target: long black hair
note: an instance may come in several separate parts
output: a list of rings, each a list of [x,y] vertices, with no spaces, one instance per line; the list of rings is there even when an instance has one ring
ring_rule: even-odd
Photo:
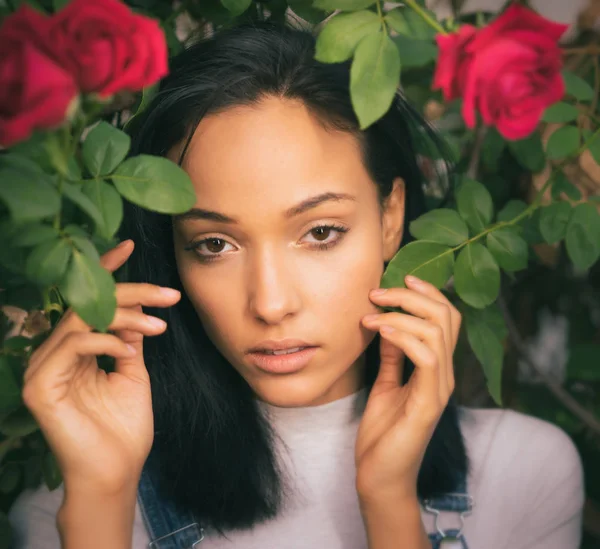
[[[212,344],[183,288],[177,272],[173,246],[171,217],[127,204],[120,237],[133,239],[137,245],[127,264],[128,280],[174,287],[182,291],[182,301],[167,310],[149,308],[148,313],[164,318],[170,326],[165,334],[145,339],[144,355],[151,379],[155,425],[155,439],[152,452],[160,466],[155,469],[164,496],[194,513],[201,523],[219,530],[246,528],[277,515],[286,497],[285,479],[274,454],[274,432],[259,410],[251,388]],[[256,22],[217,32],[213,37],[195,42],[171,61],[170,74],[161,82],[160,89],[132,132],[132,155],[143,153],[165,155],[178,142],[188,143],[201,118],[236,106],[254,104],[268,96],[301,100],[323,125],[354,134],[361,146],[364,163],[378,189],[381,204],[391,192],[394,178],[402,177],[406,185],[406,221],[403,244],[409,240],[408,223],[424,212],[424,180],[415,145],[425,139],[445,156],[443,143],[399,93],[385,116],[362,132],[352,107],[349,91],[349,63],[324,64],[314,60],[315,40],[311,32],[268,22]],[[430,441],[418,479],[418,495],[422,498],[441,492],[456,491],[460,477],[466,474],[468,464],[455,402],[451,399]],[[379,365],[379,335],[366,349],[366,385],[369,391],[376,377]],[[406,382],[414,368],[410,363],[405,369]]]

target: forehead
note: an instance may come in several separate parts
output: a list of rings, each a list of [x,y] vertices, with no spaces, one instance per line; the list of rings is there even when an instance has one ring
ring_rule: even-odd
[[[198,126],[192,138],[182,165],[190,176],[196,190],[198,206],[232,211],[232,204],[246,209],[285,208],[310,196],[327,191],[351,193],[358,195],[375,193],[375,187],[364,166],[358,139],[351,134],[324,127],[301,101],[270,97],[256,105],[231,108],[223,112],[205,117]]]

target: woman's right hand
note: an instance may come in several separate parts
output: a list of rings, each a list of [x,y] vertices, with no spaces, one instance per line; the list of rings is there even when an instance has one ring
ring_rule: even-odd
[[[165,323],[152,324],[152,318],[144,314],[141,306],[166,307],[174,305],[181,297],[179,292],[171,289],[164,291],[158,286],[139,283],[118,283],[116,291],[117,309],[109,330],[115,333],[96,333],[71,309],[67,311],[47,340],[32,354],[24,377],[23,400],[37,421],[60,467],[66,488],[112,494],[137,484],[143,466],[152,446],[154,426],[149,376],[143,359],[143,337],[164,333]],[[111,273],[125,263],[134,248],[129,239],[101,257],[101,265]],[[108,374],[97,366],[97,355],[108,355],[115,358],[115,371]]]

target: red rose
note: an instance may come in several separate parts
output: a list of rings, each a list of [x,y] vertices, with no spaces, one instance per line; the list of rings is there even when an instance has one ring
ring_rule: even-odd
[[[15,13],[5,19],[0,30],[0,144],[7,147],[28,138],[35,129],[50,129],[59,126],[65,118],[69,105],[77,95],[77,88],[73,77],[49,56],[47,46],[48,18],[24,4]]]
[[[55,53],[65,67],[74,74],[81,89],[85,92],[96,92],[102,96],[109,96],[121,90],[137,91],[155,82],[168,73],[168,52],[164,34],[157,21],[134,13],[124,4],[117,0],[73,0],[51,18],[51,36]]]
[[[562,59],[558,41],[568,26],[552,22],[519,4],[512,4],[506,11],[485,28],[477,31],[472,27],[462,28],[458,34],[437,37],[440,53],[433,86],[442,89],[446,100],[461,96],[463,100],[462,114],[467,127],[474,128],[476,120],[476,110],[480,113],[485,124],[494,125],[505,138],[513,140],[524,138],[533,132],[546,108],[561,99],[564,94],[564,83],[561,75]]]

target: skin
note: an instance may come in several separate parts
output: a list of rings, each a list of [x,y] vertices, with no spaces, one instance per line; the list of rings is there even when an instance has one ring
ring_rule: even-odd
[[[239,221],[236,225],[203,219],[174,219],[174,249],[182,284],[214,344],[253,389],[258,398],[277,406],[290,407],[323,404],[356,392],[363,385],[364,367],[363,352],[375,334],[361,323],[362,316],[379,311],[369,299],[369,290],[378,287],[384,263],[397,250],[402,234],[404,207],[404,186],[399,178],[382,217],[378,202],[377,189],[364,167],[356,138],[347,133],[325,129],[301,102],[270,98],[253,107],[239,107],[203,119],[194,134],[181,166],[189,173],[197,195],[195,207],[215,211]],[[266,373],[250,362],[247,351],[263,340],[298,338],[320,347],[309,366],[297,373],[283,376]],[[326,192],[350,194],[355,200],[329,201],[289,219],[283,212],[306,199]],[[349,227],[348,233],[311,231],[315,226],[331,224]],[[220,238],[195,250],[185,250],[188,243]],[[326,251],[315,248],[321,242],[337,243]],[[202,263],[201,257],[215,257],[211,263]],[[177,159],[178,148],[170,156]]]
[[[326,403],[356,392],[362,386],[364,350],[378,331],[381,335],[381,365],[360,423],[355,449],[356,487],[371,549],[431,547],[420,519],[416,483],[424,452],[455,385],[452,358],[461,322],[460,314],[437,288],[407,276],[406,287],[377,292],[384,262],[392,258],[401,240],[404,210],[404,185],[398,178],[381,212],[375,187],[363,166],[357,142],[351,135],[325,130],[300,102],[271,98],[251,108],[238,108],[204,119],[197,129],[184,162],[197,192],[197,206],[237,218],[238,225],[195,219],[174,218],[174,246],[183,286],[213,342],[262,399],[278,406],[308,406]],[[130,548],[137,484],[154,437],[150,382],[143,358],[143,338],[163,333],[167,325],[143,313],[142,306],[171,307],[180,299],[179,292],[147,284],[118,283],[117,308],[108,333],[95,333],[72,309],[67,312],[45,342],[31,355],[24,379],[23,397],[58,461],[64,479],[65,497],[57,518],[63,548]],[[245,352],[264,339],[301,338],[320,347],[309,366],[294,375],[275,376],[261,372],[249,362]],[[282,215],[289,208],[322,192],[346,193],[354,200],[327,201],[289,220]],[[111,273],[124,264],[135,246],[128,240],[101,257],[101,265]],[[188,244],[208,237],[221,239],[199,250],[224,256],[211,263],[203,263]],[[108,374],[98,368],[97,355],[115,357],[115,371]],[[408,384],[400,385],[406,356],[416,365]],[[314,231],[315,226],[333,224],[350,229],[346,234]],[[314,245],[344,236],[328,250],[318,250]],[[398,307],[406,312],[380,313],[380,307]],[[99,527],[98,514],[106,518]]]

